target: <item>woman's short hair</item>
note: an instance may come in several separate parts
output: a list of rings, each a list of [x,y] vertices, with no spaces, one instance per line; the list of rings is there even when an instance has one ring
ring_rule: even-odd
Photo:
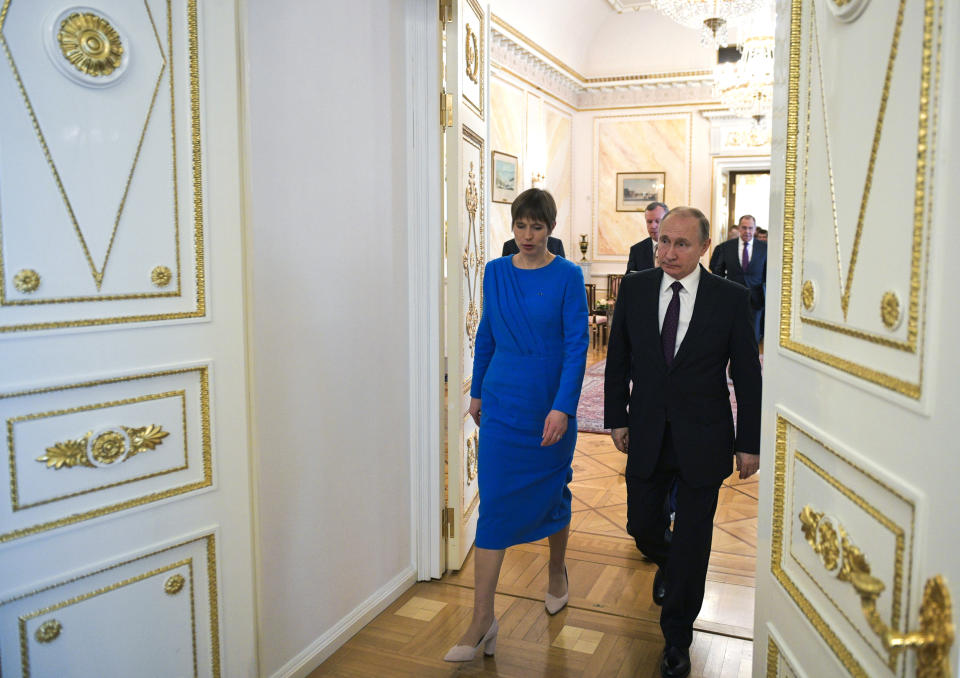
[[[663,218],[661,222],[661,230],[663,225],[669,217],[680,216],[691,217],[698,220],[701,243],[708,242],[710,235],[710,224],[708,219],[703,212],[694,207],[678,206],[669,211]]]
[[[548,191],[537,188],[531,188],[520,193],[511,205],[511,227],[518,219],[523,218],[544,223],[551,232],[555,225],[557,212],[557,207],[554,199]]]

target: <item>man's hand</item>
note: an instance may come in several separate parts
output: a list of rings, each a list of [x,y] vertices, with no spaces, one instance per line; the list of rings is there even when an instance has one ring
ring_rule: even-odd
[[[735,453],[736,461],[736,467],[739,472],[739,479],[746,479],[755,474],[759,470],[760,456],[757,454],[752,454],[737,452]]]
[[[621,428],[615,428],[611,430],[611,436],[615,446],[619,451],[626,454],[628,450],[629,440],[629,427],[623,427]]]

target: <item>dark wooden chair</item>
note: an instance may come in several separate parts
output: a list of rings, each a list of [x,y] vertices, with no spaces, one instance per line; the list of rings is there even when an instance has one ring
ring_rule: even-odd
[[[605,345],[607,337],[607,328],[608,318],[606,314],[601,314],[597,312],[596,303],[596,284],[590,283],[585,283],[588,311],[588,325],[590,333],[592,346],[596,349],[599,342],[603,342],[599,345]]]
[[[610,299],[615,301],[618,295],[620,285],[624,275],[622,274],[607,274],[607,295]]]

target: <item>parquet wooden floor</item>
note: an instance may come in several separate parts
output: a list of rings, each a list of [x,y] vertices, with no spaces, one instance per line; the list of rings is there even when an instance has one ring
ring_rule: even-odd
[[[501,573],[495,605],[500,627],[496,656],[461,664],[444,663],[441,658],[469,625],[473,591],[473,558],[471,553],[460,571],[448,573],[439,581],[417,583],[324,663],[310,677],[491,676],[595,678],[599,677],[659,677],[658,662],[663,643],[659,625],[659,608],[653,604],[650,593],[656,566],[642,557],[625,531],[626,494],[623,473],[626,459],[605,435],[580,433],[574,460],[572,521],[567,557],[570,589],[570,605],[553,618],[546,614],[542,603],[547,581],[547,540],[508,548]],[[751,674],[758,487],[756,477],[742,482],[731,476],[721,489],[703,608],[695,626],[691,676],[711,678],[745,677]],[[591,362],[603,357],[600,352],[591,351]]]

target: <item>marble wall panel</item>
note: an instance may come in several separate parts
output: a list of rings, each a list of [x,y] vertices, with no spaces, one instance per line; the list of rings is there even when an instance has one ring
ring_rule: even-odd
[[[558,207],[557,224],[553,236],[562,239],[568,258],[579,261],[579,253],[575,258],[571,249],[579,239],[572,232],[572,120],[571,116],[547,104],[543,108],[543,115],[546,144],[546,182],[544,187],[554,196]]]
[[[657,114],[610,118],[596,118],[594,125],[594,145],[596,152],[594,178],[596,189],[594,197],[594,230],[595,256],[598,260],[626,261],[630,246],[647,236],[643,212],[616,212],[616,176],[618,172],[665,172],[665,201],[670,207],[690,202],[691,191],[692,113],[675,114]]]
[[[491,84],[490,105],[490,149],[518,156],[518,171],[520,178],[524,176],[525,165],[523,156],[525,115],[524,90],[493,76],[489,79]],[[510,205],[501,203],[491,203],[489,240],[490,256],[499,256],[504,242],[512,237],[511,230]],[[525,187],[523,180],[520,187]]]

